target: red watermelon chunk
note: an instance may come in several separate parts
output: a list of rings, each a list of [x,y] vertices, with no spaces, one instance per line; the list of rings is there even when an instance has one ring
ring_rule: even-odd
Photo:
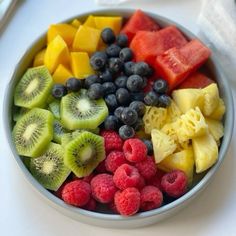
[[[180,48],[187,44],[187,40],[186,39],[178,29],[174,26],[170,26],[158,31],[154,32],[142,31],[137,32],[132,41],[130,45],[130,47],[133,51],[135,55],[135,60],[138,61],[144,61],[152,65],[156,64],[155,63],[156,56],[161,54],[167,50],[174,47],[179,48]]]
[[[191,88],[202,88],[206,87],[211,84],[216,82],[209,78],[205,75],[199,72],[196,72],[186,78],[178,87],[178,89]]]
[[[155,68],[156,72],[160,74],[162,77],[168,81],[170,90],[174,88],[184,81],[189,75],[195,71],[207,60],[210,55],[210,50],[199,41],[195,39],[186,44],[185,46],[180,49],[174,48],[168,50],[162,54],[157,57],[155,63]]]
[[[137,32],[141,30],[150,31],[156,31],[160,29],[160,27],[151,17],[147,16],[144,12],[139,9],[134,12],[134,13],[130,18],[121,31],[121,32],[126,34],[128,36],[129,40],[130,43],[132,39],[136,33]]]

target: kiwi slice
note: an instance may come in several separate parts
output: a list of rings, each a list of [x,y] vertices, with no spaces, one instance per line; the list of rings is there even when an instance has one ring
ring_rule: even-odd
[[[83,89],[76,93],[71,93],[63,97],[61,101],[61,107],[60,111],[62,124],[69,130],[84,129],[95,129],[104,121],[108,114],[108,109],[103,99],[91,100],[87,95],[87,90]]]
[[[65,166],[63,158],[64,156],[64,150],[61,146],[61,145],[53,143],[50,143],[44,154],[42,156],[35,158],[31,158],[30,166],[30,170],[32,174],[38,181],[38,182],[46,188],[50,190],[56,191],[63,183],[71,172],[70,169]]]
[[[47,99],[53,85],[53,80],[48,70],[45,66],[38,66],[40,67],[29,68],[20,80],[16,87],[14,95],[14,104],[18,106],[27,108],[40,107],[44,105],[45,105]]]
[[[21,107],[16,107],[16,109],[14,109],[13,114],[13,120],[16,122],[24,115],[31,110],[29,110],[29,109]]]
[[[60,119],[60,102],[57,100],[52,102],[49,104],[49,109],[53,114],[56,119]]]
[[[62,125],[60,121],[56,120],[54,120],[53,125],[53,141],[55,141],[57,143],[61,144],[61,141],[62,135],[68,132],[69,131],[65,129]]]
[[[18,120],[13,129],[13,138],[18,154],[24,156],[32,157],[36,157],[42,154],[49,143],[53,137],[53,121],[54,119],[52,113],[46,110],[39,108],[34,108],[24,115]]]
[[[105,159],[104,139],[100,136],[97,135],[90,132],[84,131],[65,146],[65,152],[64,161],[66,165],[67,166],[72,170],[77,177],[81,177],[88,176],[97,166],[101,161]]]

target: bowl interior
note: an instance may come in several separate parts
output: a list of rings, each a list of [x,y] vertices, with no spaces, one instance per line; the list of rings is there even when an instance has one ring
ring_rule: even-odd
[[[91,212],[66,205],[65,203],[56,197],[49,191],[43,188],[32,176],[21,160],[17,153],[11,138],[11,132],[13,124],[12,119],[12,115],[15,111],[13,107],[13,99],[14,89],[17,83],[28,67],[32,66],[32,61],[37,52],[41,50],[46,44],[46,32],[41,37],[34,42],[25,53],[17,65],[7,88],[4,100],[4,110],[3,114],[5,131],[13,154],[17,162],[27,179],[46,199],[63,208],[78,214],[83,214],[91,217],[118,220],[122,220],[123,217],[116,215],[111,215],[105,210],[101,209],[101,213]],[[195,179],[194,186],[190,191],[180,198],[158,209],[146,212],[140,213],[132,217],[134,219],[146,217],[164,212],[176,207],[180,204],[192,198],[198,192],[205,187],[213,175],[219,167],[226,153],[232,135],[234,115],[232,95],[226,79],[222,73],[215,57],[213,52],[213,54],[206,64],[205,69],[218,84],[220,90],[220,94],[224,101],[226,106],[226,112],[224,120],[224,124],[225,134],[222,141],[219,153],[219,161],[207,172],[197,176]],[[132,14],[134,10],[121,9],[117,10],[103,10],[85,13],[85,14],[73,17],[64,22],[70,22],[72,19],[77,18],[83,21],[88,14],[99,15],[118,15],[127,18]],[[152,17],[162,26],[164,27],[168,25],[176,25],[189,39],[197,37],[183,27],[174,22],[155,14],[147,13]]]

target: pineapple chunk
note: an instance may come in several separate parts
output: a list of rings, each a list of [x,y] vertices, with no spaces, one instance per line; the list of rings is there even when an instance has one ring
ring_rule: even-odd
[[[165,123],[167,115],[167,109],[165,108],[150,107],[146,107],[146,111],[143,117],[145,132],[148,134],[150,134],[153,128],[154,129],[161,129]]]
[[[65,67],[61,64],[57,67],[57,68],[53,74],[53,77],[52,75],[54,83],[56,83],[65,84],[66,80],[71,77],[73,77],[72,73]]]
[[[78,19],[74,19],[71,23],[71,25],[75,27],[76,28],[80,28],[78,27],[82,24],[81,23]]]
[[[217,120],[222,120],[222,118],[225,112],[225,105],[223,99],[220,98],[219,101],[219,103],[215,110],[210,114],[209,118]]]
[[[44,58],[46,50],[47,49],[43,49],[37,53],[34,59],[33,66],[34,67],[40,66],[44,64]]]
[[[45,54],[44,59],[44,63],[50,72],[51,73],[53,73],[59,64],[62,64],[66,66],[69,66],[70,62],[70,55],[69,50],[67,45],[63,39],[60,35],[57,35],[48,45]]]
[[[219,103],[219,98],[220,100],[218,88],[216,83],[213,83],[208,86],[202,89],[202,90],[204,94],[204,103],[203,110],[202,110],[204,115],[209,116],[217,107]]]
[[[86,77],[90,75],[95,74],[95,73],[90,65],[88,53],[84,52],[72,52],[71,55],[71,65],[73,73],[74,74],[76,78],[80,79],[84,79]]]
[[[207,118],[205,118],[206,122],[208,126],[208,129],[210,133],[218,144],[219,142],[221,137],[223,137],[224,133],[224,128],[222,122],[220,122],[220,121]]]
[[[166,122],[169,123],[175,121],[182,113],[176,103],[172,100],[171,101],[171,102],[169,106],[167,108],[167,117]]]
[[[95,52],[97,49],[100,37],[100,30],[93,28],[81,25],[78,29],[74,38],[73,45],[72,47],[74,51],[81,51],[91,53]]]
[[[217,161],[218,157],[218,148],[217,144],[215,140],[211,134],[207,133],[206,135],[192,139],[192,143],[194,152],[194,156],[196,169],[196,173],[200,173],[208,169]]]
[[[203,109],[204,99],[204,94],[201,89],[178,89],[180,90],[175,90],[172,92],[172,96],[177,105],[183,113],[187,112],[189,109],[193,108],[198,107],[202,110]]]
[[[89,27],[96,28],[95,19],[94,21],[94,16],[93,15],[89,15],[83,25]]]
[[[191,184],[193,178],[194,160],[193,150],[192,147],[188,148],[188,149],[180,151],[181,152],[174,153],[167,157],[157,165],[158,168],[166,172],[169,172],[176,169],[181,170],[187,175],[188,179],[188,183]]]
[[[151,137],[153,145],[155,161],[156,163],[160,163],[163,160],[168,156],[174,152],[176,148],[176,144],[174,140],[163,132],[159,130],[155,129],[154,128],[151,132]]]

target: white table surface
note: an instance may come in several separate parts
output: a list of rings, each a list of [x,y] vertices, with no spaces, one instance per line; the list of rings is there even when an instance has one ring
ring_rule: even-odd
[[[236,144],[236,134],[234,129],[234,136],[227,157],[213,180],[206,190],[186,208],[175,216],[165,221],[158,224],[140,229],[128,230],[117,230],[100,228],[91,226],[77,222],[63,215],[52,208],[42,201],[26,180],[16,164],[9,149],[3,133],[2,123],[1,121],[0,149],[0,236],[22,235],[27,236],[31,235],[35,236],[86,235],[106,236],[107,235],[127,235],[132,236],[151,235],[210,235],[219,236],[224,235],[231,236],[236,235],[235,221],[236,217],[236,160],[234,155],[236,151],[234,144]],[[97,7],[92,0],[50,0],[52,1],[45,0],[37,1],[30,0],[26,1],[20,1],[9,22],[0,36],[0,80],[1,112],[4,111],[2,107],[2,102],[5,88],[11,76],[14,67],[30,43],[34,40],[43,32],[44,32],[50,23],[55,23],[82,12],[99,8]],[[198,27],[196,23],[201,4],[201,0],[141,0],[143,1],[134,0],[119,7],[134,7],[152,11],[172,19],[185,26],[193,32],[198,33]],[[236,94],[236,88],[234,88],[234,98]]]

